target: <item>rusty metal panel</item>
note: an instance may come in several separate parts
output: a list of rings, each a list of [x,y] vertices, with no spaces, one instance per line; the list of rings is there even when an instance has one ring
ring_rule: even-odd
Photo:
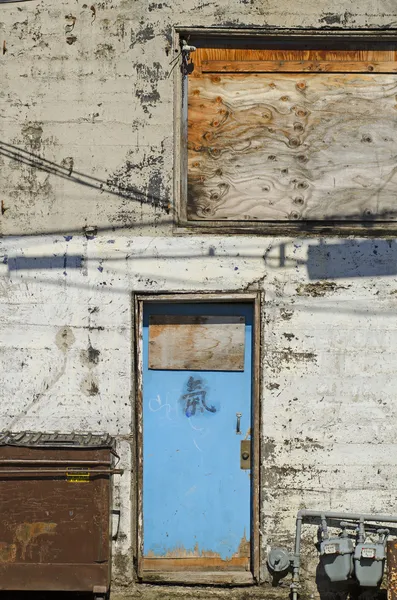
[[[67,434],[59,433],[29,432],[31,431],[17,432],[4,431],[0,433],[0,445],[35,447],[54,447],[59,448],[72,447],[107,448],[114,450],[115,444],[115,440],[108,434],[100,434],[66,433]]]
[[[201,316],[179,315],[151,315],[149,321],[149,369],[178,370],[244,371],[244,351],[245,321],[244,317],[232,316]]]
[[[388,600],[397,600],[397,540],[392,540],[387,542],[387,567],[388,577],[387,596]]]
[[[110,586],[110,538],[109,534],[111,453],[109,448],[83,446],[55,448],[54,440],[50,441],[50,446],[40,445],[32,446],[0,445],[0,501],[2,516],[0,523],[0,590],[42,590],[93,591],[95,586]]]

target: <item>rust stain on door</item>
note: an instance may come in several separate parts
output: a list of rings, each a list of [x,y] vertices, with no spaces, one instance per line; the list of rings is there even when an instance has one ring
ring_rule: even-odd
[[[250,542],[244,533],[237,550],[229,559],[223,560],[219,553],[207,549],[200,550],[198,543],[193,549],[187,549],[182,545],[168,551],[161,555],[156,555],[154,551],[149,551],[144,558],[144,570],[160,571],[169,569],[176,570],[183,570],[187,568],[190,570],[205,570],[209,569],[214,570],[222,569],[239,570],[249,570],[250,566]]]
[[[2,563],[15,562],[17,553],[17,548],[16,544],[9,544],[5,542],[0,542],[0,563]]]
[[[50,535],[54,534],[57,525],[56,523],[40,522],[34,522],[32,523],[23,523],[19,525],[16,529],[15,536],[15,540],[20,543],[21,549],[21,556],[23,560],[25,559],[28,546],[39,536],[44,535]]]

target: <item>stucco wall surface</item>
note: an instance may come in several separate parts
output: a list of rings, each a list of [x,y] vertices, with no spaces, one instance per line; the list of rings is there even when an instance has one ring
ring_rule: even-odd
[[[175,232],[172,224],[173,106],[173,26],[395,28],[397,13],[394,1],[334,2],[254,0],[178,1],[120,0],[99,2],[36,0],[0,5],[0,418],[1,428],[15,430],[107,431],[117,438],[125,474],[115,481],[115,505],[121,509],[120,535],[114,545],[114,586],[122,594],[174,597],[211,595],[206,591],[167,588],[167,592],[134,584],[131,553],[133,520],[131,485],[133,460],[133,293],[202,291],[263,291],[262,333],[261,545],[263,553],[263,597],[288,596],[288,582],[278,590],[269,586],[264,560],[269,547],[277,544],[292,548],[296,510],[304,508],[392,513],[395,509],[395,349],[397,342],[397,249],[396,240],[288,238],[195,235],[186,237]],[[303,597],[318,593],[314,578],[317,557],[313,544],[314,528],[307,527],[304,534]]]

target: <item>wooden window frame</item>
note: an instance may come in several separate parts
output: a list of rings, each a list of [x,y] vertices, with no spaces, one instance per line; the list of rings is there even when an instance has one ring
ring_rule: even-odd
[[[220,293],[182,293],[163,294],[137,294],[133,296],[134,327],[134,394],[133,433],[135,440],[135,456],[132,463],[132,469],[135,476],[132,483],[133,513],[135,524],[132,531],[133,562],[136,567],[136,577],[139,583],[152,583],[199,584],[215,586],[232,585],[239,586],[254,585],[260,583],[261,550],[260,545],[260,519],[261,497],[260,472],[260,448],[262,431],[261,418],[262,345],[261,338],[264,298],[263,292],[247,293],[224,292]],[[247,303],[253,306],[254,326],[253,324],[252,405],[253,454],[251,498],[251,569],[249,573],[231,571],[199,572],[144,572],[142,568],[143,558],[143,387],[143,348],[142,341],[143,319],[143,308],[145,304],[162,302],[189,303]]]
[[[187,217],[187,79],[177,67],[174,71],[174,225],[175,233],[187,235],[208,234],[256,234],[261,235],[322,236],[327,235],[369,237],[376,237],[380,235],[397,236],[397,221],[380,220],[368,221],[308,221],[302,220],[294,222],[280,221],[260,221],[240,220],[228,221],[192,220]],[[194,45],[195,39],[205,38],[208,46],[220,39],[249,39],[255,41],[260,40],[262,44],[268,40],[290,41],[294,40],[301,45],[305,40],[310,42],[322,40],[333,41],[337,43],[358,42],[379,43],[384,42],[397,43],[397,29],[384,31],[374,30],[308,29],[304,30],[274,28],[270,30],[258,29],[214,28],[208,29],[189,27],[175,27],[174,32],[174,46],[175,52],[180,48],[181,40],[188,38],[190,44]]]

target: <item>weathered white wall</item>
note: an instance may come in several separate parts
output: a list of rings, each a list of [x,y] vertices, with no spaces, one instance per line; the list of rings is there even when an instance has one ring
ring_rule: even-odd
[[[395,27],[397,12],[394,1],[333,2],[302,0],[293,3],[268,0],[186,0],[182,1],[108,0],[92,5],[77,1],[34,1],[0,5],[0,203],[0,418],[1,428],[15,430],[107,431],[116,436],[126,473],[118,480],[115,498],[122,510],[121,534],[115,545],[115,582],[132,592],[131,533],[132,525],[130,479],[133,410],[132,377],[132,293],[143,292],[264,290],[265,298],[263,318],[262,461],[262,545],[264,554],[274,543],[292,547],[295,514],[299,507],[387,512],[395,511],[395,363],[397,340],[397,253],[395,240],[279,239],[262,237],[176,236],[172,229],[173,81],[168,75],[173,56],[172,26]],[[315,530],[306,527],[305,594],[317,591],[310,566],[315,569],[316,555],[311,542]],[[287,597],[288,588],[281,588],[280,597]]]

